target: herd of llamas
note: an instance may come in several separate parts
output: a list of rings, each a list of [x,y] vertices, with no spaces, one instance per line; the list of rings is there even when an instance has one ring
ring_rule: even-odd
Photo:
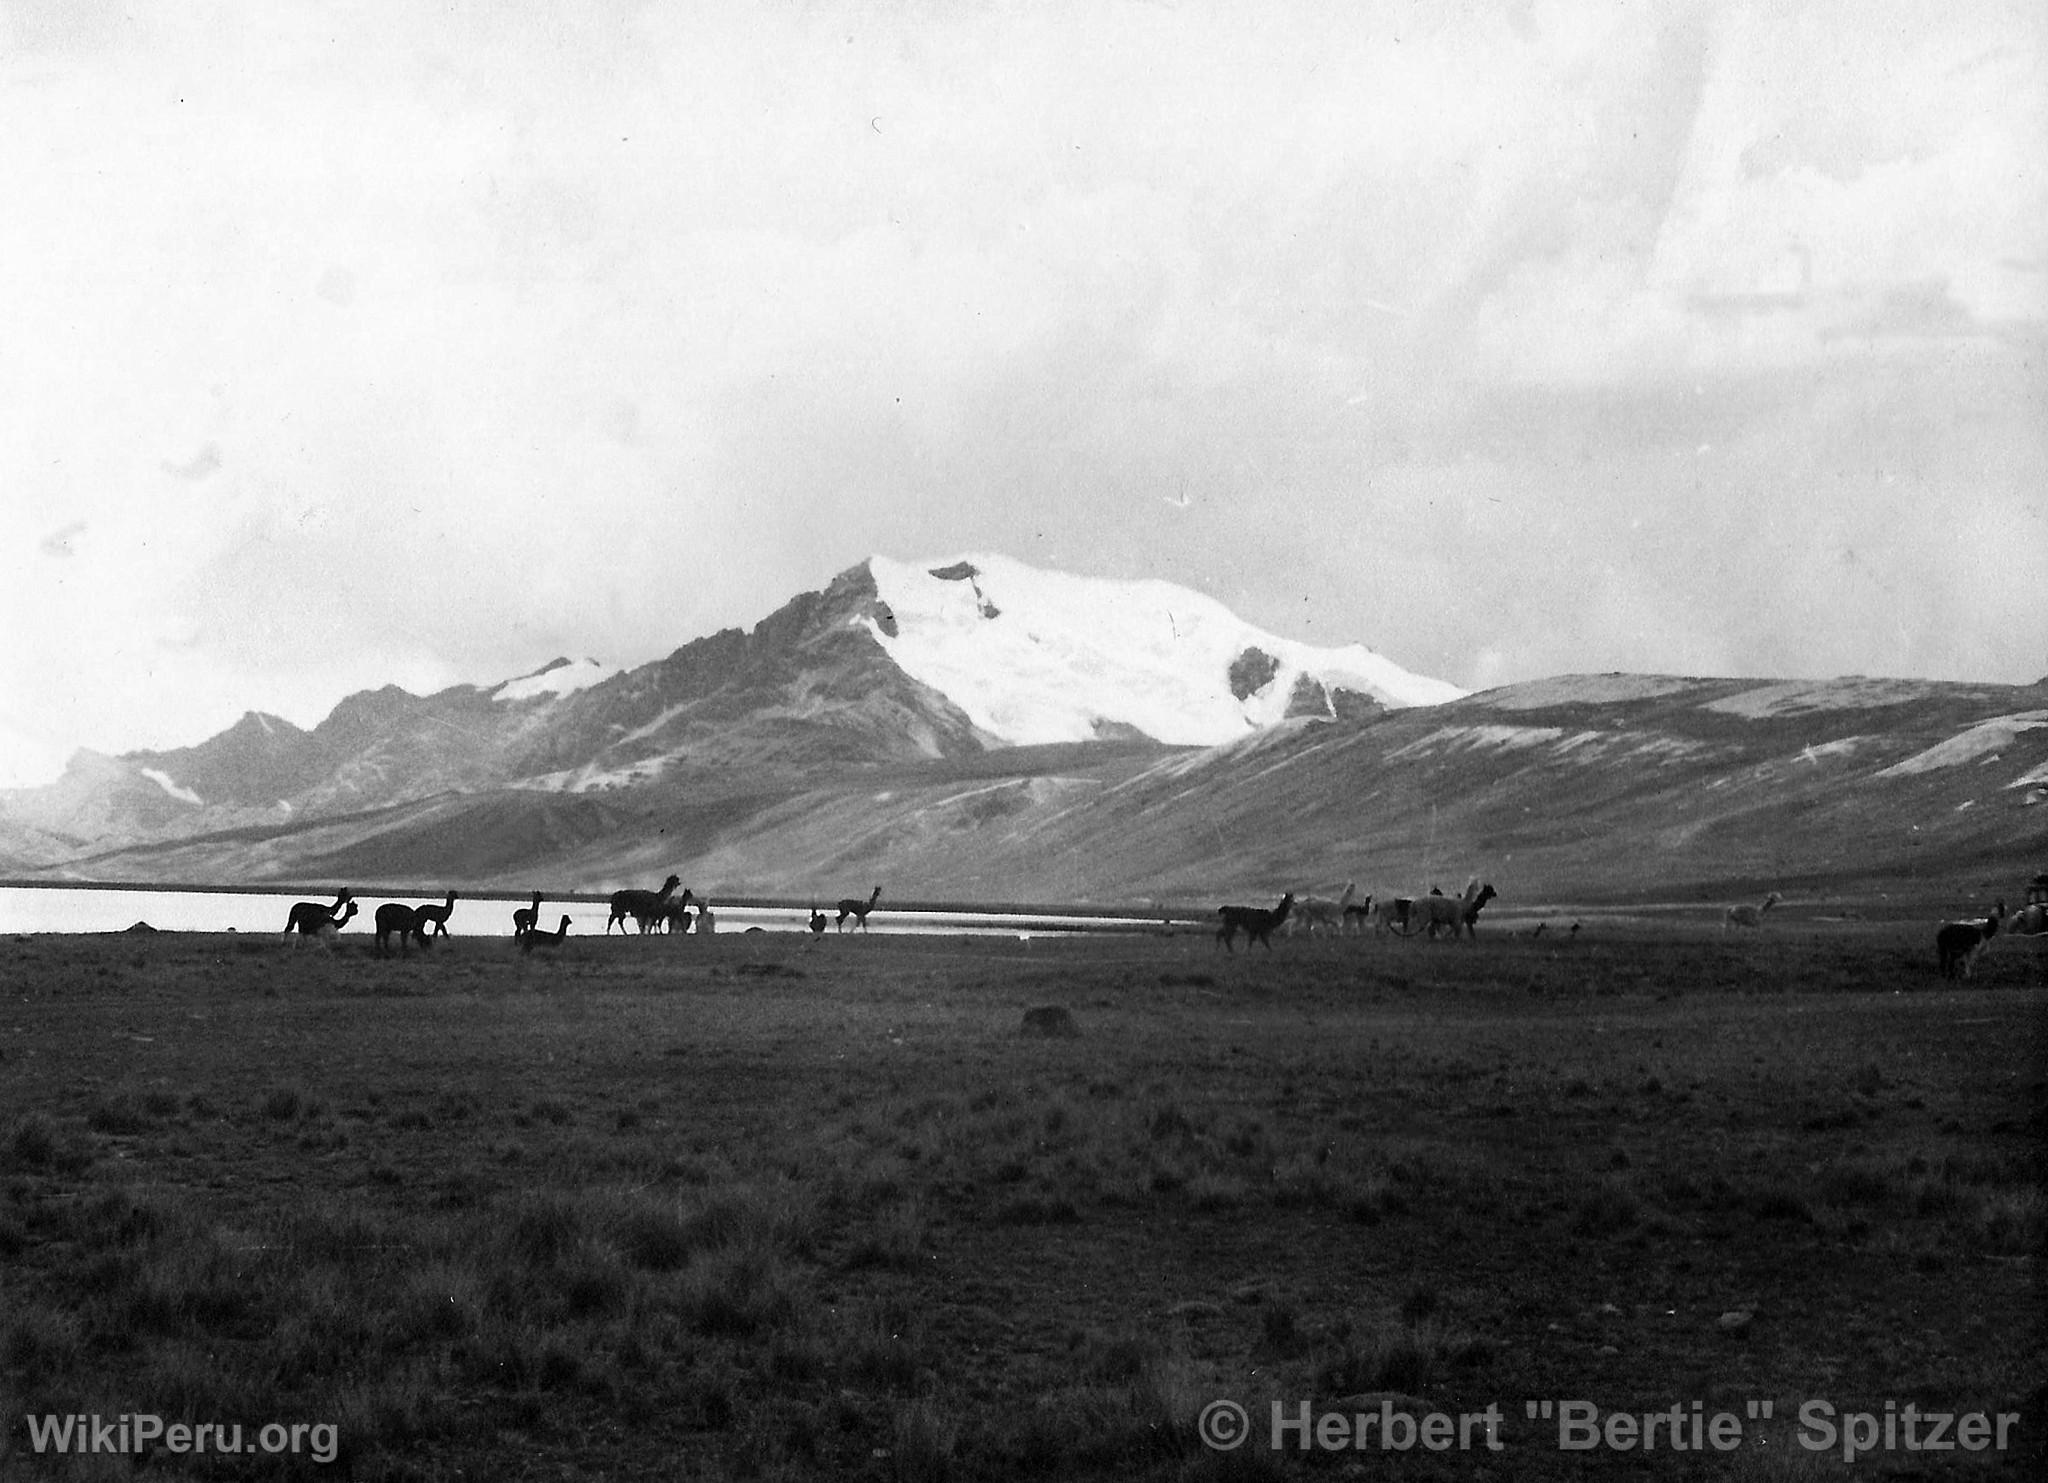
[[[1473,875],[1457,897],[1433,888],[1423,896],[1357,897],[1356,882],[1347,882],[1339,897],[1282,895],[1275,907],[1225,905],[1217,909],[1216,943],[1232,954],[1238,936],[1271,952],[1274,932],[1473,938],[1483,909],[1498,896],[1494,886]],[[1997,935],[2048,935],[2048,873],[2029,882],[2025,907],[2008,917],[2003,898],[1984,916],[1944,921],[1936,931],[1936,967],[1944,979],[1966,978]],[[715,933],[716,917],[708,900],[697,896],[672,873],[658,889],[628,888],[612,893],[605,935],[630,923],[640,933]],[[394,937],[402,954],[416,944],[425,952],[435,936],[444,936],[458,897],[451,889],[441,903],[379,905],[373,915],[376,952],[388,956]],[[343,887],[332,903],[298,902],[289,911],[285,934],[297,941],[331,941],[359,912],[352,890]],[[524,952],[559,948],[569,935],[570,917],[564,914],[552,931],[541,927],[542,892],[534,891],[530,904],[513,911],[513,939]],[[805,927],[815,941],[832,926],[864,932],[883,892],[877,884],[865,900],[853,896],[838,900],[834,919],[813,903]],[[1761,930],[1783,895],[1773,890],[1757,902],[1729,905],[1723,914],[1722,930]],[[1542,937],[1549,924],[1539,922],[1533,934]],[[1576,937],[1581,925],[1574,921],[1567,934]]]

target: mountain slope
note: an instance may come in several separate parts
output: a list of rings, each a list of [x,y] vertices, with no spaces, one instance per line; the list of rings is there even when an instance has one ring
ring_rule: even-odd
[[[899,762],[957,759],[1016,744],[1111,738],[1184,745],[1241,736],[1289,715],[1361,715],[1456,696],[1455,688],[1408,674],[1362,646],[1323,651],[1260,632],[1201,594],[1160,582],[1108,582],[1041,572],[994,555],[911,565],[877,557],[786,603],[750,631],[722,630],[628,672],[566,659],[489,688],[461,684],[424,697],[390,686],[349,696],[311,731],[257,712],[195,747],[107,757],[82,751],[55,785],[0,794],[0,855],[25,865],[57,865],[124,848],[238,830],[320,822],[457,794],[523,789],[554,793],[604,792],[658,784],[700,797],[787,789],[837,772]]]
[[[292,839],[191,841],[92,861],[94,874],[150,879],[380,879],[407,862],[434,862],[407,878],[504,889],[600,890],[676,872],[701,895],[833,898],[881,881],[893,900],[1139,903],[1258,899],[1288,891],[1418,892],[1480,874],[1497,884],[1505,912],[1553,901],[1737,899],[1775,889],[1991,898],[2040,869],[2048,790],[2048,688],[1847,681],[1780,686],[1754,681],[1596,675],[1543,681],[1362,721],[1291,721],[1221,747],[1166,750],[1138,743],[1011,748],[712,796],[655,786],[606,795],[604,819],[541,836],[543,794],[424,801]]]

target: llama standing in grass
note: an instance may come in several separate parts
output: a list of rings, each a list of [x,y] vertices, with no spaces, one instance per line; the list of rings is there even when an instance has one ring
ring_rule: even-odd
[[[687,934],[691,928],[690,905],[693,899],[692,892],[686,888],[682,896],[667,903],[663,913],[667,932],[671,934]]]
[[[849,917],[855,919],[860,930],[866,931],[869,916],[882,893],[882,887],[876,885],[870,898],[864,903],[856,898],[844,898],[837,902],[837,917],[838,929],[843,931]]]
[[[538,913],[543,894],[537,890],[532,895],[531,907],[519,908],[513,914],[515,940],[534,929],[538,922]]]
[[[415,915],[423,932],[431,925],[433,936],[445,936],[447,920],[456,902],[456,893],[451,889],[447,894],[445,902],[441,905],[425,904],[415,908]]]
[[[345,899],[339,903],[340,910],[317,903],[300,903],[293,908],[291,922],[285,931],[295,948],[307,940],[317,940],[330,947],[335,936],[358,911],[358,904],[352,899]],[[310,906],[310,912],[301,910]]]
[[[1318,928],[1327,927],[1334,930],[1339,927],[1356,891],[1356,881],[1348,881],[1341,896],[1335,899],[1312,896],[1304,898],[1296,904],[1296,917],[1311,936]]]
[[[306,936],[316,935],[350,905],[352,893],[348,888],[342,888],[331,905],[317,902],[297,902],[290,908],[285,933]]]
[[[1246,932],[1248,944],[1261,943],[1271,953],[1270,933],[1289,918],[1296,900],[1292,892],[1283,895],[1277,907],[1272,909],[1227,905],[1219,908],[1218,913],[1221,923],[1216,938],[1228,951],[1234,953],[1233,940],[1239,931]]]
[[[645,934],[651,931],[654,922],[662,913],[670,897],[680,883],[678,876],[671,874],[658,891],[639,889],[625,889],[615,892],[610,899],[610,915],[607,922],[606,935],[610,933],[611,927],[617,923],[624,932],[624,923],[629,916],[635,922],[640,933]]]
[[[1724,914],[1723,931],[1735,927],[1757,929],[1761,927],[1765,915],[1783,899],[1778,891],[1772,891],[1757,905],[1741,904],[1729,906]]]
[[[1992,938],[1997,935],[2004,916],[2004,903],[2000,899],[1988,917],[1946,922],[1937,931],[1938,968],[1943,979],[1971,978],[1976,959],[1982,955]]]
[[[1440,930],[1447,930],[1454,939],[1466,931],[1484,905],[1497,895],[1493,887],[1475,877],[1470,878],[1462,894],[1457,897],[1448,897],[1433,889],[1430,894],[1410,901],[1404,922],[1396,925],[1396,930],[1406,937],[1426,928],[1428,936],[1434,938]]]
[[[430,948],[430,940],[425,934],[417,911],[413,907],[397,903],[387,903],[378,907],[375,917],[375,936],[377,952],[381,955],[388,955],[388,939],[393,933],[397,935],[401,952],[409,953],[409,941],[417,941],[424,951]]]

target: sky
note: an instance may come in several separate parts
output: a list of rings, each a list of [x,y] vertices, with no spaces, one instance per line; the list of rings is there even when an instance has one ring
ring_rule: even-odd
[[[1774,0],[1768,3],[832,3],[127,4],[101,0],[0,0],[0,625],[0,787],[49,781],[72,752],[189,746],[258,709],[310,727],[355,689],[499,682],[562,655],[641,664],[722,626],[746,626],[874,553],[905,559],[983,551],[1080,574],[1180,581],[1286,638],[1370,645],[1409,669],[1473,688],[1585,670],[1816,677],[1850,673],[2025,683],[2048,675],[2048,16],[2034,0]]]

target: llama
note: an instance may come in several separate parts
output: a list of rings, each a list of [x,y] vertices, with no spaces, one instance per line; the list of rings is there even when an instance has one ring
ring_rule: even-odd
[[[1305,930],[1312,936],[1318,927],[1337,929],[1356,891],[1355,881],[1347,881],[1342,895],[1335,899],[1312,896],[1304,898],[1298,903],[1295,914]]]
[[[1464,931],[1480,909],[1497,894],[1491,885],[1482,883],[1475,875],[1469,879],[1463,893],[1457,897],[1447,897],[1434,888],[1429,895],[1414,899],[1408,908],[1405,924],[1396,928],[1405,937],[1423,929],[1433,939],[1440,929],[1447,930],[1454,939]]]
[[[619,925],[623,934],[625,921],[630,915],[643,935],[648,933],[657,917],[661,914],[669,898],[680,883],[678,876],[671,874],[658,891],[639,889],[625,889],[615,892],[610,899],[610,915],[607,922],[606,936],[614,924]]]
[[[860,930],[867,931],[868,918],[882,892],[882,887],[876,885],[870,898],[864,903],[855,898],[843,898],[837,904],[837,929],[843,931],[849,917],[854,918]]]
[[[1547,927],[1547,922],[1539,922],[1531,935],[1533,939],[1543,937]]]
[[[551,950],[560,946],[565,940],[569,932],[571,918],[566,914],[561,917],[559,928],[551,934],[534,926],[519,936],[518,940],[523,951],[530,953],[537,947]]]
[[[716,918],[707,899],[700,902],[694,929],[701,937],[714,934],[716,930]]]
[[[808,922],[808,929],[814,941],[822,938],[828,923],[825,913],[818,909],[814,903],[811,910]]]
[[[1352,902],[1345,904],[1342,910],[1343,930],[1347,935],[1354,934],[1363,935],[1375,918],[1375,898],[1368,894],[1362,902]]]
[[[532,895],[531,907],[519,908],[513,914],[515,940],[536,927],[538,920],[538,912],[543,894],[537,890]]]
[[[446,922],[456,902],[456,893],[451,889],[447,894],[445,902],[441,905],[425,904],[415,908],[415,915],[423,932],[430,926],[434,936],[446,936]]]
[[[1234,953],[1233,940],[1239,930],[1246,932],[1248,944],[1261,943],[1271,952],[1270,933],[1290,917],[1295,899],[1292,892],[1283,895],[1277,907],[1272,909],[1227,905],[1217,909],[1221,924],[1216,938],[1228,951]]]
[[[296,947],[309,939],[318,940],[329,947],[338,932],[358,912],[358,905],[352,898],[340,902],[341,909],[338,913],[331,907],[313,903],[301,903],[293,908],[292,923],[286,928],[286,934]],[[301,907],[312,907],[310,912],[302,914]]]
[[[352,899],[345,903],[343,911],[319,926],[312,935],[325,947],[331,949],[333,941],[339,931],[358,911],[358,904]],[[305,938],[301,937],[294,939],[295,946]]]
[[[1757,905],[1741,904],[1729,906],[1724,914],[1723,928],[1724,932],[1733,927],[1756,929],[1761,927],[1765,914],[1782,900],[1781,894],[1773,890]]]
[[[402,952],[409,953],[409,941],[417,941],[424,951],[430,947],[430,940],[426,934],[418,912],[415,908],[397,903],[387,903],[378,907],[375,917],[376,948],[379,955],[388,955],[388,938],[395,933]]]
[[[1477,898],[1465,907],[1463,918],[1463,927],[1466,934],[1476,939],[1476,927],[1480,914],[1488,902],[1496,898],[1497,893],[1490,883],[1483,885]]]
[[[690,904],[693,898],[690,890],[685,889],[680,898],[670,900],[665,906],[662,915],[667,931],[671,934],[681,934],[689,932],[691,924]]]
[[[285,933],[309,936],[316,934],[339,914],[351,902],[352,894],[348,888],[342,888],[331,905],[317,902],[297,902],[290,909]]]
[[[1943,979],[1972,978],[1974,963],[1998,932],[2004,916],[2004,903],[2000,899],[1988,917],[1946,922],[1937,931],[1938,963]]]

